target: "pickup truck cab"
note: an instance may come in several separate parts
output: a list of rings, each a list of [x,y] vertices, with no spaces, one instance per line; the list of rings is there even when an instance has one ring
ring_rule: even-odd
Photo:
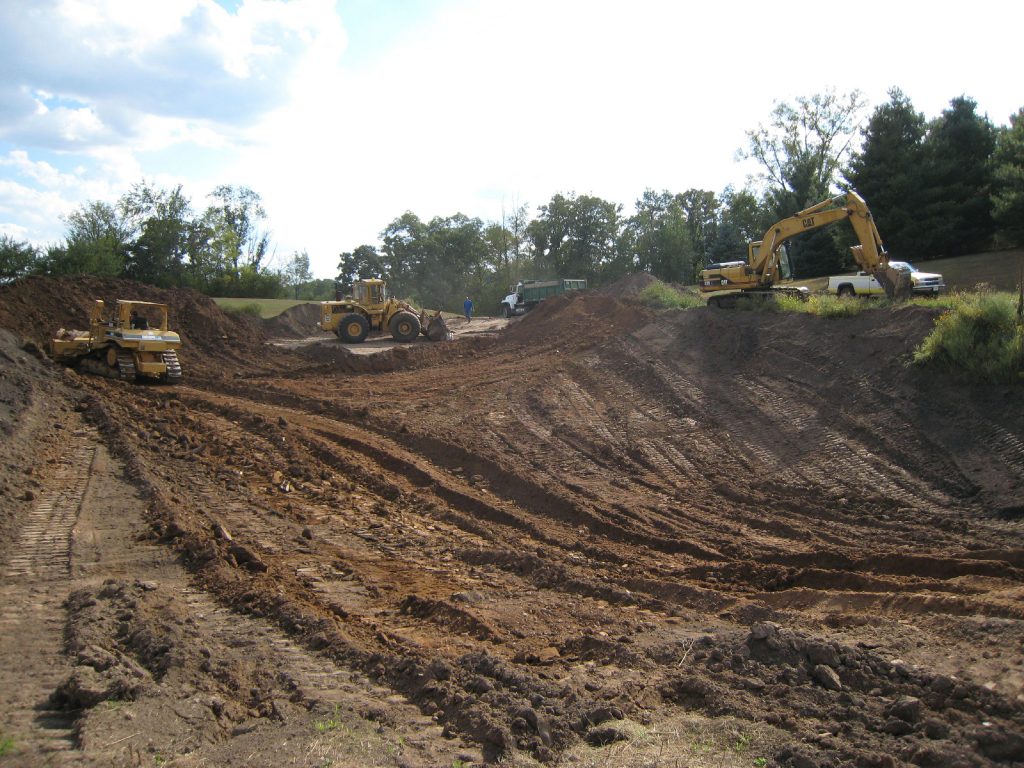
[[[828,278],[827,292],[841,296],[868,295],[885,295],[885,289],[872,274],[861,271],[854,275],[832,276]],[[909,274],[911,279],[911,289],[913,294],[927,296],[938,295],[945,287],[942,274],[921,272],[908,262],[900,261],[889,261],[889,267]]]

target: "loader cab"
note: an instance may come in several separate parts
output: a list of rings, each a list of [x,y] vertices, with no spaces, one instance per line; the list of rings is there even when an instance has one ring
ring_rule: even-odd
[[[387,299],[386,284],[380,279],[356,281],[353,286],[353,297],[355,302],[363,306],[369,306],[383,304]]]

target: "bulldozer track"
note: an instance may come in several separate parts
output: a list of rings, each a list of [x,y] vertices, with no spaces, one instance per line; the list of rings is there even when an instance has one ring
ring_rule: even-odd
[[[136,377],[136,371],[134,362],[134,358],[131,352],[126,350],[119,350],[117,353],[117,365],[119,377],[121,380],[133,382]]]
[[[172,350],[168,350],[163,353],[163,358],[166,368],[166,381],[171,384],[175,384],[181,381],[182,377],[182,369],[176,351]]]

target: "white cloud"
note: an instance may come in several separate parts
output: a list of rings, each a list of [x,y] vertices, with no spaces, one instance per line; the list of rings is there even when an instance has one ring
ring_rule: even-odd
[[[375,241],[380,230],[407,209],[426,219],[460,213],[492,220],[519,203],[536,208],[557,192],[593,193],[628,207],[647,187],[680,191],[693,187],[719,191],[730,182],[741,186],[750,168],[733,162],[747,131],[769,120],[773,103],[827,91],[861,90],[874,106],[887,100],[886,90],[898,85],[927,117],[935,117],[958,94],[972,96],[997,124],[1021,107],[1015,54],[1024,6],[978,0],[969,13],[945,0],[928,6],[864,0],[855,8],[743,1],[699,5],[648,0],[434,0],[424,3],[336,3],[331,0],[246,0],[230,11],[210,0],[43,0],[30,3],[0,2],[0,110],[0,222],[37,240],[53,238],[39,219],[93,198],[113,200],[142,177],[169,186],[182,183],[198,208],[216,184],[248,185],[263,197],[279,255],[307,249],[318,276],[333,275],[339,252]]]

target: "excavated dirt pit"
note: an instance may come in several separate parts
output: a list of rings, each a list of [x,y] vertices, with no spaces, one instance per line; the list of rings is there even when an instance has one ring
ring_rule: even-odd
[[[969,386],[907,363],[939,312],[928,308],[871,309],[849,319],[707,309],[655,312],[632,303],[636,278],[611,289],[551,300],[522,318],[460,333],[451,342],[398,345],[371,355],[355,354],[327,336],[302,344],[303,318],[289,318],[288,341],[266,324],[226,314],[200,295],[121,283],[31,279],[0,288],[0,764],[16,766],[465,766],[478,764],[609,766],[1013,766],[1024,762],[1024,390]],[[92,299],[165,300],[183,337],[183,385],[129,385],[56,367],[41,351],[54,329],[83,325]]]

